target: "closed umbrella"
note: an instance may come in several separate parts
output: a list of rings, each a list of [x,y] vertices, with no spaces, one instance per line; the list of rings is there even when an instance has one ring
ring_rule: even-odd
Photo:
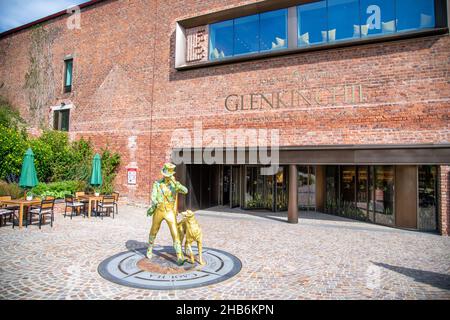
[[[38,180],[34,162],[34,154],[31,149],[30,147],[26,152],[24,158],[22,166],[20,178],[19,182],[19,186],[25,188],[32,188],[36,186],[39,182]]]
[[[95,186],[99,187],[102,183],[101,161],[101,160],[100,156],[98,153],[94,156],[92,164],[92,171],[91,175],[90,184],[95,187]]]

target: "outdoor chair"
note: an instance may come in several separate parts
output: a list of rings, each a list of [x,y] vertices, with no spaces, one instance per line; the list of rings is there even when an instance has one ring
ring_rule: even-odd
[[[97,214],[98,215],[100,215],[102,219],[105,214],[108,214],[110,217],[112,211],[112,217],[114,220],[115,206],[115,197],[111,195],[104,195],[102,199],[98,205]]]
[[[0,208],[0,227],[2,227],[4,223],[6,226],[6,219],[8,215],[10,220],[11,220],[11,218],[14,213],[14,211],[2,208]]]
[[[41,201],[41,204],[39,208],[37,208],[29,210],[29,216],[30,224],[32,224],[34,215],[38,215],[39,217],[39,229],[41,229],[41,226],[43,221],[43,217],[47,215],[51,216],[50,217],[50,223],[51,227],[53,227],[54,215],[54,209],[55,199],[51,199],[47,200],[46,199]]]
[[[6,209],[14,211],[19,210],[19,206],[9,205],[0,205],[0,208]],[[0,203],[3,200],[12,200],[12,197],[10,196],[0,196]]]
[[[115,214],[119,215],[118,214],[118,204],[119,196],[119,192],[113,192],[114,200],[115,210]]]
[[[83,214],[85,215],[86,214],[89,201],[90,200],[84,199],[81,198],[81,197],[86,195],[84,191],[83,193],[82,191],[80,192],[75,192],[75,197],[76,201],[82,203],[84,205],[83,210],[84,210]]]
[[[82,203],[77,201],[76,200],[72,195],[66,195],[65,198],[65,204],[64,217],[66,217],[67,211],[67,209],[70,209],[70,216],[71,220],[74,214],[77,215],[77,211],[81,208],[84,208],[85,204]],[[85,213],[83,210],[83,215],[85,218]]]
[[[19,219],[19,213],[18,215],[19,210],[19,206],[11,205],[0,205],[0,211],[3,211],[3,214],[0,214],[5,223],[6,223],[6,219],[8,215],[9,216],[9,220],[12,221],[12,226],[14,229],[14,219],[20,220]],[[0,201],[5,200],[12,200],[12,196],[0,196]],[[27,212],[25,209],[24,212],[25,225],[28,226],[27,219]],[[0,224],[1,226],[1,222],[0,220]]]

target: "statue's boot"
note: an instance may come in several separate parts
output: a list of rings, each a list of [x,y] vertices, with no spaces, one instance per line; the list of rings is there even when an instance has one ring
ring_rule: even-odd
[[[180,241],[174,241],[174,244],[173,244],[177,257],[177,264],[179,265],[183,265],[185,261],[185,259],[182,250]]]
[[[149,235],[149,241],[146,257],[149,259],[153,258],[152,257],[152,252],[154,244],[154,241],[156,237],[154,236]]]

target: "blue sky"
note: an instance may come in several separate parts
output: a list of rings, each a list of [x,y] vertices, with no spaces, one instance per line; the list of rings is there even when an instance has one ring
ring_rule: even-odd
[[[14,28],[39,19],[65,9],[71,6],[86,2],[89,0],[0,0],[0,33]]]

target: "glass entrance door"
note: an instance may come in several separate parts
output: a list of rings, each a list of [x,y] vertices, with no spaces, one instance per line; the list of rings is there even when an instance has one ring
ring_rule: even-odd
[[[231,183],[231,166],[224,166],[223,169],[223,177],[222,184],[223,182],[222,193],[223,191],[222,198],[222,205],[226,206],[230,206],[231,192],[230,193]]]
[[[316,166],[298,166],[298,205],[300,210],[315,210],[316,205],[315,201],[316,197]]]
[[[230,206],[231,208],[238,207],[240,204],[240,189],[241,185],[240,180],[240,167],[238,166],[232,166],[231,169],[231,185],[230,183],[231,189],[231,194],[230,192],[231,197],[230,202]]]

